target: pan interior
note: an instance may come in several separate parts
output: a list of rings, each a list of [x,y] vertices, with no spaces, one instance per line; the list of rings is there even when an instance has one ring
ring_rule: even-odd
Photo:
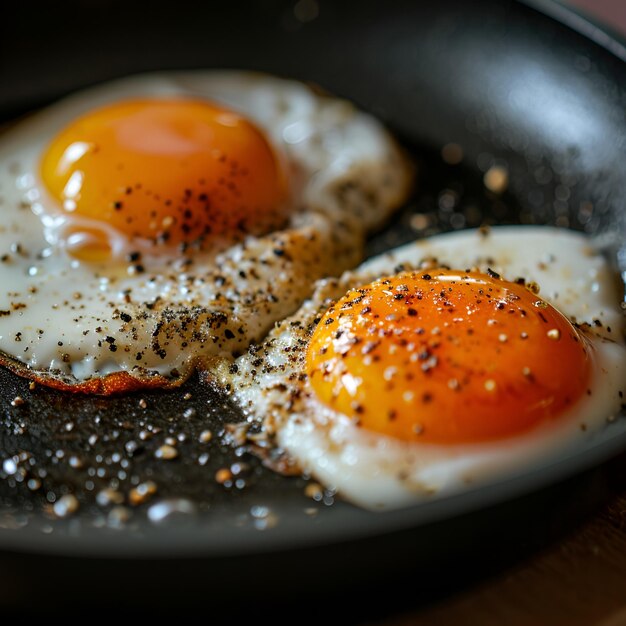
[[[239,5],[200,9],[189,4],[184,27],[164,46],[153,34],[169,31],[166,3],[151,3],[151,27],[136,28],[134,13],[142,3],[126,7],[128,20],[115,22],[117,37],[108,37],[113,18],[103,18],[98,9],[80,1],[81,19],[94,24],[98,47],[88,45],[80,28],[71,44],[52,45],[52,35],[72,29],[72,18],[63,24],[46,8],[32,26],[40,55],[22,57],[13,65],[0,69],[2,83],[13,86],[0,101],[0,113],[7,120],[79,87],[136,71],[194,67],[235,67],[257,69],[314,82],[376,114],[390,126],[418,164],[418,183],[411,201],[368,243],[368,257],[417,237],[484,224],[554,224],[594,234],[618,263],[626,222],[620,201],[626,193],[624,90],[626,75],[622,62],[583,37],[520,3],[483,0],[472,4],[451,0],[432,5],[399,0],[384,5],[373,2],[323,4],[305,14],[290,2],[251,2],[245,22],[240,21]],[[93,543],[105,534],[113,544],[145,536],[148,551],[153,537],[203,537],[201,544],[219,551],[220,538],[236,529],[243,546],[256,546],[261,531],[282,528],[285,542],[311,527],[320,539],[358,521],[366,533],[394,527],[398,519],[378,517],[336,501],[333,492],[322,492],[316,500],[306,496],[306,479],[277,476],[237,441],[237,427],[243,417],[222,397],[195,377],[175,392],[152,391],[120,398],[94,398],[35,388],[5,370],[0,370],[0,526],[12,537],[67,537],[82,536]],[[495,167],[507,173],[507,188],[496,193],[484,186],[485,174]],[[170,436],[177,440],[178,457],[168,461],[155,455]],[[27,23],[27,10],[14,5],[15,23]],[[77,49],[85,50],[81,64],[68,64]],[[226,483],[215,478],[224,469],[231,473]],[[420,516],[408,516],[403,523],[420,523]],[[225,34],[237,28],[237,37]]]

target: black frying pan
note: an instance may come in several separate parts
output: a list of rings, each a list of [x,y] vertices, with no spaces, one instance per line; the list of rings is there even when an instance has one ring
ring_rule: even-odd
[[[420,165],[416,196],[385,230],[371,239],[370,255],[415,237],[408,224],[417,211],[430,215],[430,232],[486,223],[555,223],[598,235],[624,232],[626,54],[621,46],[550,0],[532,2],[540,10],[507,0],[349,2],[262,0],[249,3],[133,2],[67,0],[63,3],[13,3],[4,10],[0,79],[0,116],[7,120],[83,86],[135,72],[173,68],[230,67],[262,70],[316,83],[380,116],[398,135]],[[174,393],[151,392],[123,398],[75,397],[40,388],[31,391],[26,382],[0,369],[0,460],[23,451],[24,477],[9,464],[0,474],[0,599],[7,605],[24,606],[34,594],[47,593],[60,602],[69,588],[73,604],[108,596],[119,602],[178,606],[181,601],[205,603],[207,595],[237,597],[245,587],[247,597],[315,589],[335,596],[339,585],[353,599],[361,594],[355,582],[379,586],[387,593],[410,587],[412,599],[423,601],[512,561],[574,524],[606,498],[608,465],[594,469],[626,447],[624,428],[587,453],[554,468],[471,495],[390,514],[369,514],[342,503],[314,502],[303,495],[304,479],[278,477],[245,451],[234,452],[220,436],[225,422],[238,422],[242,416],[194,378]],[[155,481],[159,492],[143,504],[120,509],[95,498],[113,479],[126,497],[135,482]],[[482,171],[500,162],[510,171],[509,191],[502,196],[491,195],[482,184]],[[81,506],[76,514],[58,521],[49,514],[54,501],[72,492]],[[243,463],[240,485],[227,489],[212,480],[216,470]],[[169,436],[183,436],[176,461],[156,461],[153,452]],[[438,194],[451,188],[459,198],[454,219],[438,209]],[[463,147],[464,159],[460,165],[445,164],[440,148],[451,141]],[[197,439],[207,427],[218,435],[208,446]],[[383,613],[388,601],[380,599],[367,608]],[[18,394],[26,401],[21,407],[10,404]],[[140,433],[149,429],[161,431],[146,439]],[[596,44],[570,26],[600,40]],[[561,24],[540,11],[559,16]]]

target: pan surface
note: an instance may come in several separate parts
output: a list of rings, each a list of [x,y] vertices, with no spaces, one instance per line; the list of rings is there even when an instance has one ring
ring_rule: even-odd
[[[372,255],[416,237],[410,218],[417,212],[428,215],[426,234],[487,223],[539,223],[581,229],[620,245],[626,231],[622,202],[626,196],[625,123],[626,69],[618,42],[604,40],[611,51],[527,5],[505,0],[418,2],[331,2],[267,0],[200,5],[182,0],[174,3],[67,0],[64,4],[11,3],[0,42],[0,117],[6,121],[83,86],[141,71],[183,68],[242,68],[260,70],[313,82],[379,116],[398,136],[419,163],[419,182],[413,198],[386,229],[372,238],[367,253]],[[626,419],[618,420],[581,452],[506,482],[398,512],[374,515],[338,501],[327,491],[319,502],[304,496],[305,480],[274,475],[244,449],[228,445],[233,433],[223,425],[242,420],[235,409],[194,378],[177,392],[149,392],[122,398],[72,397],[46,389],[30,390],[26,382],[0,369],[0,549],[4,550],[0,566],[20,583],[29,576],[30,559],[58,558],[80,573],[79,557],[89,557],[103,579],[111,573],[110,557],[130,559],[146,574],[155,560],[176,557],[185,564],[185,585],[200,561],[215,563],[223,581],[245,578],[248,557],[292,564],[297,558],[315,572],[331,561],[336,578],[378,554],[382,568],[415,557],[429,563],[434,557],[433,542],[445,543],[444,553],[458,555],[469,540],[515,519],[519,530],[540,510],[576,500],[581,510],[601,495],[584,496],[584,485],[598,486],[591,475],[550,487],[593,468],[626,448]],[[509,191],[503,196],[492,196],[482,185],[483,172],[496,163],[509,169]],[[179,457],[170,463],[155,459],[154,452],[168,437],[178,438]],[[452,166],[443,161],[440,148],[451,142],[462,146],[463,162]],[[438,197],[443,190],[453,190],[458,199],[453,215],[438,208]],[[130,506],[129,493],[151,481],[157,492]],[[214,481],[216,470],[236,469],[231,487]],[[564,19],[573,18],[553,3],[533,2]],[[208,444],[199,441],[206,428],[218,435]],[[78,512],[64,517],[67,502]],[[10,402],[18,395],[26,401],[18,407]],[[204,580],[215,575],[203,569]]]

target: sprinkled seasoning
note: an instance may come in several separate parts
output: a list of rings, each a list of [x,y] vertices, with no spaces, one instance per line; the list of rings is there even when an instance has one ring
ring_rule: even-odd
[[[509,181],[509,177],[507,168],[501,165],[492,165],[485,174],[483,179],[485,187],[490,191],[496,194],[501,194],[505,192],[508,187]]]
[[[62,496],[54,502],[52,509],[55,516],[59,518],[65,518],[73,515],[78,511],[80,504],[77,498],[71,494],[67,494]]]
[[[198,440],[199,438],[200,443],[207,443],[211,441],[213,437],[213,435],[212,431],[208,430],[203,430],[200,434]]]
[[[123,506],[114,506],[109,512],[107,518],[107,525],[112,528],[118,529],[123,528],[130,519],[131,515],[129,509]]]
[[[171,498],[162,500],[151,505],[147,512],[148,519],[153,523],[158,525],[167,523],[175,520],[181,517],[185,517],[197,514],[197,506],[190,500],[186,498]]]
[[[215,475],[215,481],[220,484],[227,485],[231,483],[233,478],[233,475],[230,469],[226,468],[222,468],[217,471]]]
[[[268,530],[276,527],[279,521],[278,517],[269,507],[256,505],[250,509],[250,516],[252,517],[254,526],[257,530]]]
[[[72,468],[76,469],[80,469],[84,467],[84,461],[79,457],[75,455],[73,455],[68,459],[68,463]]]
[[[322,486],[320,484],[313,482],[306,484],[304,492],[306,497],[310,498],[318,502],[322,500],[324,491]]]
[[[27,486],[30,491],[37,491],[41,488],[42,484],[40,479],[38,478],[30,478],[27,482]]]
[[[124,499],[124,495],[119,491],[113,488],[107,487],[98,493],[96,497],[96,501],[99,506],[105,507],[114,504],[119,504],[123,503]]]
[[[3,461],[2,469],[4,473],[10,476],[15,474],[18,470],[18,466],[16,460],[13,458],[9,458]]]
[[[177,458],[179,453],[177,449],[171,445],[164,444],[155,451],[154,455],[157,459],[166,460],[173,460]]]
[[[151,481],[147,481],[138,485],[129,492],[129,504],[136,506],[145,502],[157,492],[157,486],[155,482]]]

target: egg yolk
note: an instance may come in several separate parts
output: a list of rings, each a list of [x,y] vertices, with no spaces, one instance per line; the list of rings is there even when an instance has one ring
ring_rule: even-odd
[[[238,114],[209,102],[190,99],[144,99],[119,102],[93,111],[72,122],[53,139],[42,159],[41,172],[45,185],[64,211],[110,225],[132,239],[137,238],[161,244],[179,244],[200,243],[206,248],[219,237],[237,241],[247,234],[261,234],[281,225],[284,221],[287,196],[286,178],[278,159],[264,134],[251,122]],[[95,244],[97,258],[106,245],[101,236]]]
[[[351,290],[325,313],[314,331],[306,354],[306,368],[312,388],[319,399],[334,410],[351,417],[364,429],[403,440],[449,444],[478,442],[510,437],[560,416],[587,391],[591,368],[588,341],[562,314],[522,284],[502,280],[497,274],[441,270],[425,272],[406,272]]]

